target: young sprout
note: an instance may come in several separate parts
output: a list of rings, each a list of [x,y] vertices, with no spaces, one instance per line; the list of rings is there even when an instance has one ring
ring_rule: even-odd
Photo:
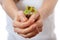
[[[35,14],[37,12],[35,8],[31,6],[27,6],[25,10],[24,9],[24,14],[29,17],[34,13]]]

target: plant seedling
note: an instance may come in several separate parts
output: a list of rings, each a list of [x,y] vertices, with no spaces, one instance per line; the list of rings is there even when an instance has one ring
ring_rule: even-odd
[[[24,9],[24,13],[25,15],[30,17],[33,13],[35,14],[37,12],[35,8],[31,6],[27,6],[25,10]]]

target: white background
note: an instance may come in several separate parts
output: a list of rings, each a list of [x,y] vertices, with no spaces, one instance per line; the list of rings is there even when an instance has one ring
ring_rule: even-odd
[[[5,30],[7,29],[5,29],[6,23],[6,16],[5,12],[2,8],[0,4],[0,40],[7,40],[8,34]],[[60,0],[59,0],[55,8],[55,32],[54,30],[55,34],[56,32],[57,40],[60,40]],[[6,36],[7,34],[7,38]],[[5,35],[4,36],[4,34],[5,34]]]

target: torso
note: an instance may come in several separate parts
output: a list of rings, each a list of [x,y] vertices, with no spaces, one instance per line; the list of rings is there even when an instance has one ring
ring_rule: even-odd
[[[24,10],[26,6],[33,6],[37,9],[40,8],[43,2],[43,0],[20,0],[20,1],[16,3],[18,8],[21,10]]]

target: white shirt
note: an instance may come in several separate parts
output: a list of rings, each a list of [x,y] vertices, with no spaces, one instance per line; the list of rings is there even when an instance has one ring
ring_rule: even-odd
[[[9,34],[8,40],[55,40],[56,39],[55,36],[54,31],[53,33],[54,27],[54,15],[52,13],[45,21],[44,19],[43,26],[43,31],[39,33],[39,34],[34,37],[30,39],[27,39],[19,35],[14,32],[12,24],[12,20],[8,17],[7,18],[7,28],[6,26],[7,31]],[[42,6],[43,0],[19,0],[21,1],[17,3],[17,7],[22,10],[24,10],[27,5],[32,6],[34,6],[37,10]]]

